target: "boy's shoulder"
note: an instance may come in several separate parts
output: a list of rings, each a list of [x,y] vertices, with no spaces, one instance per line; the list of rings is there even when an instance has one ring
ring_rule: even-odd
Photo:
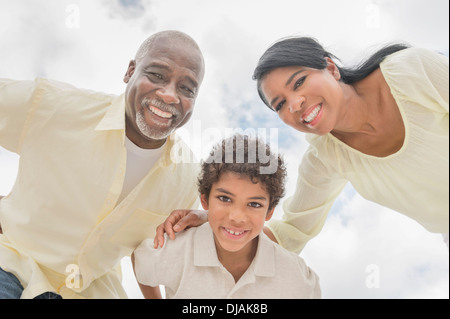
[[[180,232],[175,234],[175,239],[173,240],[166,234],[164,234],[164,246],[157,249],[161,250],[173,250],[189,248],[192,249],[194,248],[194,242],[199,240],[203,240],[205,236],[204,234],[207,233],[207,229],[209,228],[209,223],[204,224],[197,227],[192,227]]]
[[[281,266],[284,268],[288,267],[294,269],[301,271],[307,271],[308,267],[305,262],[304,259],[297,254],[286,249],[274,242],[268,237],[264,233],[260,233],[260,243],[266,247],[270,247],[269,249],[273,251],[275,267],[279,267]]]

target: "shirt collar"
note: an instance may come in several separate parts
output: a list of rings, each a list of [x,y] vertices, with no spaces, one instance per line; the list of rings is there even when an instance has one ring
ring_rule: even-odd
[[[125,135],[125,94],[115,97],[112,101],[110,106],[105,114],[98,124],[95,130],[99,131],[114,130],[123,130],[123,134]],[[165,148],[163,153],[161,157],[160,165],[164,166],[168,166],[172,163],[171,156],[172,147],[177,143],[182,143],[179,137],[176,137],[176,133],[172,133],[168,138],[167,141],[163,147]],[[185,148],[184,144],[179,144],[178,146],[181,150],[181,148]],[[123,136],[124,142],[126,138]],[[183,149],[184,152],[188,151]]]
[[[123,95],[118,96],[112,100],[111,104],[103,118],[101,119],[96,128],[96,130],[125,130],[125,94],[121,94]]]
[[[208,223],[202,224],[204,225],[199,226],[194,236],[194,266],[203,266],[220,267],[221,263],[218,259],[212,230]],[[259,236],[257,252],[253,261],[249,268],[251,268],[256,276],[271,277],[275,275],[275,249],[274,244],[263,232]]]

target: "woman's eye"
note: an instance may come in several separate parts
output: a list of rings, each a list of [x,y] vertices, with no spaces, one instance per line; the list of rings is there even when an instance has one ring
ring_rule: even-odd
[[[306,78],[306,76],[304,76],[300,78],[294,83],[294,90],[296,89],[303,84]]]
[[[281,109],[285,102],[286,101],[282,101],[275,106],[275,111],[277,112]]]

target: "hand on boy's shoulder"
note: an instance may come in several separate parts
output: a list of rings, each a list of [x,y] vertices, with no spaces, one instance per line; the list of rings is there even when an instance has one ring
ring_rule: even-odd
[[[164,243],[164,234],[168,234],[166,235],[173,240],[175,239],[175,233],[180,232],[186,229],[191,227],[195,227],[199,226],[203,224],[208,220],[208,216],[206,211],[200,210],[193,210],[182,209],[178,210],[174,210],[166,219],[163,223],[158,226],[156,230],[156,234],[154,240],[154,248],[163,247]]]

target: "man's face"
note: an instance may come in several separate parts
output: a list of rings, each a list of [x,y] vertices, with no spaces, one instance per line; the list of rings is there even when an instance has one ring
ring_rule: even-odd
[[[194,105],[203,76],[204,70],[203,59],[200,52],[192,46],[178,41],[171,41],[162,37],[154,40],[146,55],[138,61],[131,61],[124,80],[127,85],[125,96],[126,104],[126,134],[134,143],[143,148],[153,148],[161,146],[169,135],[188,121],[192,114]]]

